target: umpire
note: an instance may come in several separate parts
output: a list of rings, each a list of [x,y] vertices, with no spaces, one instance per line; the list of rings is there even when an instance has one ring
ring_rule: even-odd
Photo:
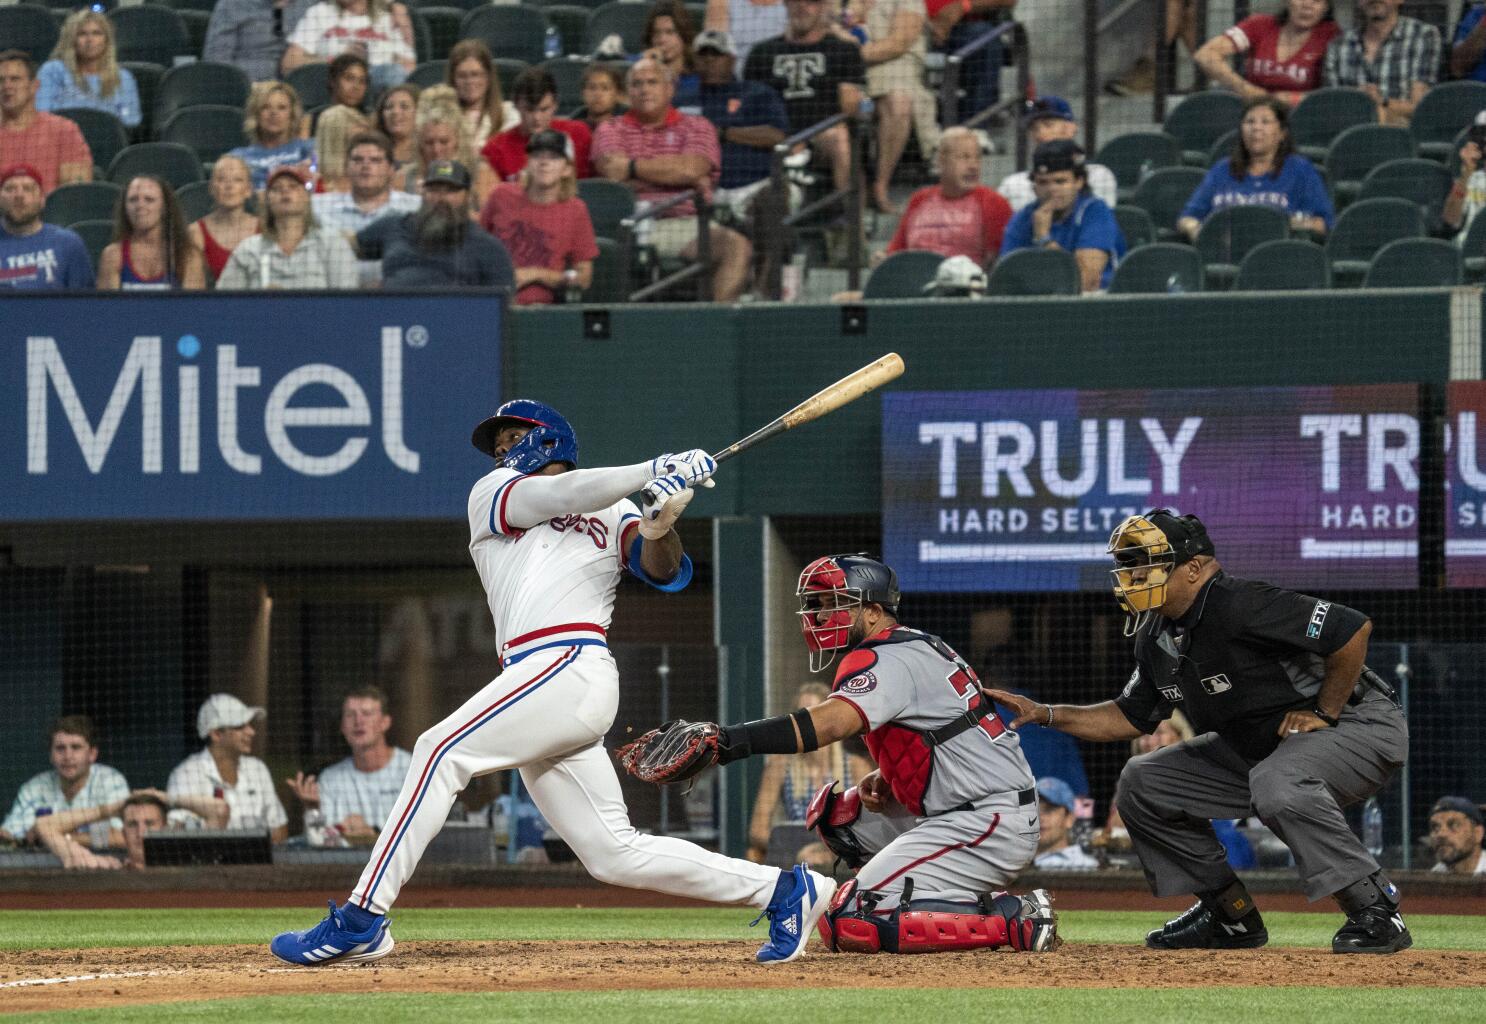
[[[989,691],[996,701],[1015,710],[1014,726],[1034,721],[1092,741],[1119,741],[1150,732],[1179,706],[1199,734],[1195,739],[1130,759],[1121,774],[1116,801],[1152,890],[1159,897],[1195,892],[1200,902],[1145,938],[1151,948],[1256,948],[1268,942],[1263,921],[1244,885],[1230,868],[1210,821],[1257,815],[1286,843],[1296,859],[1306,896],[1312,901],[1331,894],[1348,917],[1331,944],[1335,953],[1392,953],[1412,946],[1411,937],[1398,911],[1399,893],[1349,828],[1340,808],[1373,795],[1408,757],[1406,720],[1364,664],[1371,622],[1356,609],[1225,574],[1201,520],[1160,509],[1127,518],[1110,537],[1115,598],[1130,617],[1125,632],[1134,637],[1135,672],[1116,699],[1089,706],[1045,705],[1003,691]]]

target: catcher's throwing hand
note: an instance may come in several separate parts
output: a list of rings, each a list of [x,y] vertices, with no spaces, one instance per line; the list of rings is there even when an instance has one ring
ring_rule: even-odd
[[[870,772],[860,780],[857,787],[863,807],[875,813],[884,813],[891,799],[891,788],[878,769]]]
[[[1029,698],[1001,690],[987,688],[983,692],[996,703],[1012,710],[1015,715],[1009,726],[1014,729],[1028,723],[1041,725],[1048,724],[1051,720],[1048,707]]]
[[[708,722],[693,723],[682,720],[672,720],[644,734],[634,741],[619,748],[615,753],[627,773],[641,781],[658,785],[664,785],[690,780],[719,762],[721,730],[717,724]]]

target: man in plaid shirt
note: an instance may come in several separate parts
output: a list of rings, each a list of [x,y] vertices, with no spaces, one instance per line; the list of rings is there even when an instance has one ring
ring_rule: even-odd
[[[1402,0],[1363,0],[1360,6],[1361,24],[1336,38],[1327,50],[1323,74],[1324,85],[1359,88],[1368,94],[1377,106],[1380,123],[1406,126],[1417,104],[1437,79],[1441,57],[1441,40],[1437,29],[1414,18],[1399,16]]]

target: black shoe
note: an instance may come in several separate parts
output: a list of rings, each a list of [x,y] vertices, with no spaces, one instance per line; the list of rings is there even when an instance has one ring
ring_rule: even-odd
[[[1334,953],[1356,953],[1389,954],[1412,947],[1412,938],[1400,914],[1386,905],[1378,904],[1358,911],[1348,916],[1347,921],[1333,938],[1332,948]]]
[[[1158,930],[1151,931],[1146,937],[1146,947],[1157,949],[1245,949],[1262,947],[1267,943],[1268,935],[1258,910],[1254,909],[1237,921],[1228,921],[1225,915],[1217,913],[1205,903],[1200,902]]]

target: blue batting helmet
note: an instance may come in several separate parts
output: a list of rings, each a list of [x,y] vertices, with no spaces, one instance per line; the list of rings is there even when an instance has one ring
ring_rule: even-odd
[[[502,461],[503,465],[523,473],[534,473],[554,462],[563,462],[576,469],[578,463],[578,444],[575,433],[566,419],[552,407],[540,402],[524,399],[514,399],[503,404],[494,415],[481,422],[471,436],[472,444],[479,450]],[[503,456],[496,454],[496,438],[502,429],[514,425],[531,427],[529,433]]]

